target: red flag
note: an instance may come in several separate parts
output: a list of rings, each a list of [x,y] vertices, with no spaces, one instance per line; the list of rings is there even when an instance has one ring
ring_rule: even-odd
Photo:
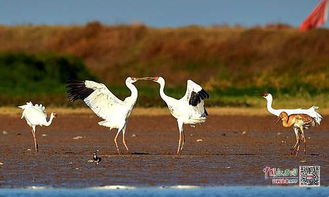
[[[327,19],[327,7],[329,0],[322,0],[314,9],[310,14],[303,22],[300,27],[300,31],[304,31],[315,28],[325,23]]]

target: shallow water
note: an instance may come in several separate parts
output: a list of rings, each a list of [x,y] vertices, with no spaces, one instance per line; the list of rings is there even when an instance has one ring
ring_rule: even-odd
[[[293,197],[301,196],[306,197],[311,196],[324,197],[328,197],[329,193],[329,187],[310,188],[290,187],[262,187],[258,186],[256,187],[240,186],[218,187],[176,187],[178,186],[170,187],[149,187],[141,188],[113,186],[113,187],[107,186],[109,187],[98,187],[81,189],[43,188],[34,187],[30,188],[0,189],[0,196],[9,196],[13,197],[24,196],[45,196],[54,197],[59,196],[63,197],[70,196],[126,196],[137,196],[150,197],[155,196],[159,197],[172,196],[193,196],[191,197],[205,196],[209,197],[214,196],[230,196],[234,197],[243,196],[278,196],[282,197],[287,196],[295,196]]]

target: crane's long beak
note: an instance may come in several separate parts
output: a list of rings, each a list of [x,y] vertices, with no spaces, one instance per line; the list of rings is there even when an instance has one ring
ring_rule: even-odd
[[[143,77],[141,78],[135,78],[138,80],[154,80],[154,77]]]

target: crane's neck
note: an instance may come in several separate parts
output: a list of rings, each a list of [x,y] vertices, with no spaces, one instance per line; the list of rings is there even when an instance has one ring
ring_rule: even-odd
[[[294,123],[294,121],[289,117],[286,117],[282,118],[282,123],[283,127],[291,127]]]
[[[55,117],[53,113],[51,113],[50,118],[44,125],[45,126],[49,126],[52,122],[52,121],[54,118]]]
[[[160,94],[160,96],[168,105],[168,101],[172,99],[172,98],[168,96],[164,93],[165,81],[161,81],[159,82],[160,86],[160,92],[159,90]]]
[[[131,92],[131,95],[124,100],[129,101],[133,103],[133,105],[136,101],[138,96],[138,91],[136,87],[132,83],[128,82],[126,82],[126,86],[128,87]]]
[[[279,116],[280,112],[281,111],[272,108],[272,104],[273,100],[272,96],[268,96],[267,98],[266,96],[267,104],[267,110],[271,113],[277,116]]]

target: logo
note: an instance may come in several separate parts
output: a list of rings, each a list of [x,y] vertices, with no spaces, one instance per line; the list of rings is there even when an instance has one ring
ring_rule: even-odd
[[[289,169],[283,169],[277,168],[265,167],[263,170],[263,171],[265,175],[265,180],[270,179],[272,184],[298,184],[298,170],[297,168]]]
[[[299,166],[299,186],[304,187],[319,187],[320,185],[320,166]]]
[[[299,186],[304,187],[319,187],[320,185],[320,166],[299,166],[299,168],[285,169],[266,167],[263,170],[265,178],[265,180],[271,179],[271,183],[274,184],[298,184],[299,182]]]

